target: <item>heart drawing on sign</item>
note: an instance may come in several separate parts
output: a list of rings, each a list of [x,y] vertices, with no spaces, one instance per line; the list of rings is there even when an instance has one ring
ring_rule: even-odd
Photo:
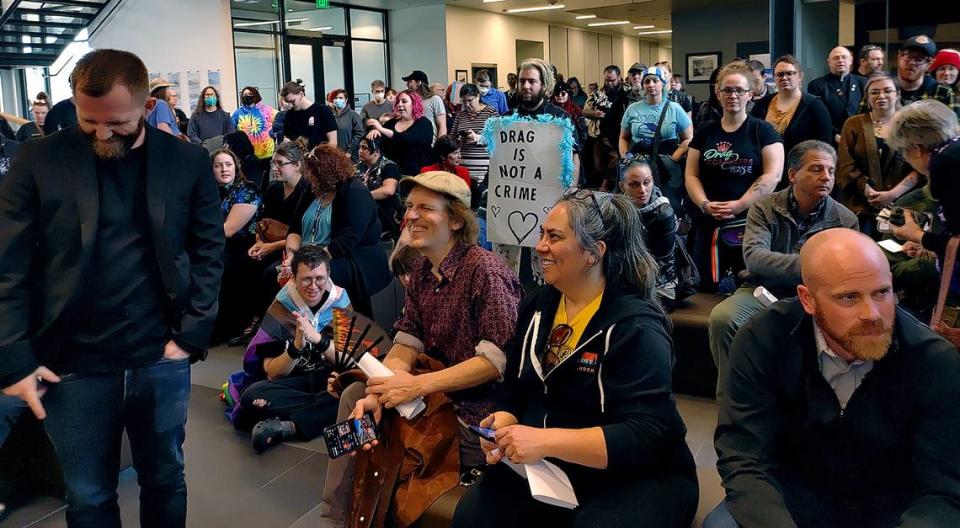
[[[511,232],[517,240],[518,245],[522,245],[523,240],[533,232],[537,227],[539,223],[539,218],[537,214],[533,212],[523,213],[519,211],[512,211],[508,217],[508,226]]]
[[[493,214],[494,217],[497,217],[501,209],[501,207],[497,206],[490,206],[490,209]]]
[[[542,207],[544,213],[546,214],[550,214],[549,213],[552,208],[552,206]]]

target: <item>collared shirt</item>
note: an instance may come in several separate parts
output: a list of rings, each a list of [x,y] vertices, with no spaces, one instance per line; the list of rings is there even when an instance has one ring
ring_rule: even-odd
[[[821,330],[818,325],[814,323],[815,340],[818,352],[818,361],[821,373],[836,394],[841,410],[845,409],[853,393],[860,385],[865,377],[873,368],[873,361],[865,360],[858,360],[848,363],[829,348]]]
[[[439,265],[440,278],[433,274],[431,261],[423,257],[418,260],[411,273],[411,282],[406,291],[403,315],[394,326],[397,333],[393,342],[409,346],[438,360],[448,367],[461,363],[476,356],[484,357],[502,373],[506,365],[504,348],[514,332],[522,289],[518,279],[495,255],[477,246],[457,243]],[[477,387],[446,394],[454,401],[458,415],[467,424],[477,424],[493,410],[494,385],[490,383]]]
[[[810,214],[803,216],[800,212],[798,204],[792,186],[788,196],[788,208],[791,215],[797,224],[800,234],[803,235],[808,229],[822,220],[827,201],[825,198],[821,199]]]

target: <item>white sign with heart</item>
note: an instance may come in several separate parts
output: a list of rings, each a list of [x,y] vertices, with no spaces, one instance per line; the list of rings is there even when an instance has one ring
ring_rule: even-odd
[[[547,213],[564,191],[560,178],[562,167],[562,153],[558,148],[567,130],[560,125],[526,120],[511,120],[495,127],[493,152],[489,171],[487,229],[488,240],[496,243],[529,247],[535,246],[539,236],[539,229]]]

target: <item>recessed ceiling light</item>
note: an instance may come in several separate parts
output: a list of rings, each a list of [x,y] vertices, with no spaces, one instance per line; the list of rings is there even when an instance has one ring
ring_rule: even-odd
[[[630,22],[626,20],[621,21],[607,22],[603,22],[591,23],[587,25],[590,27],[605,26],[620,25],[629,24]]]
[[[660,30],[656,31],[639,32],[638,35],[646,35],[663,34],[667,34],[672,33],[672,30]]]
[[[562,4],[553,5],[537,7],[519,8],[509,9],[504,12],[508,13],[518,13],[540,11],[551,10],[564,9],[566,5]]]
[[[483,3],[493,3],[507,1],[505,0],[483,0]]]
[[[580,15],[575,17],[578,20],[592,19],[596,18],[596,15]]]
[[[654,25],[641,25],[637,26],[634,26],[633,28],[634,30],[641,29],[651,29],[655,27]]]

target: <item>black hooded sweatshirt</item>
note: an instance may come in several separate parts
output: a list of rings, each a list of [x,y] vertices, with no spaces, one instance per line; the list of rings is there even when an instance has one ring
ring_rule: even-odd
[[[590,489],[583,486],[610,486],[636,476],[677,475],[696,483],[695,464],[684,439],[686,431],[671,392],[673,357],[666,316],[657,305],[608,282],[599,309],[588,324],[574,352],[550,371],[545,378],[541,377],[540,355],[546,346],[562,293],[549,285],[531,292],[521,303],[515,336],[508,346],[508,362],[504,375],[505,384],[497,409],[510,412],[524,425],[547,428],[580,428],[601,427],[604,434],[609,466],[602,470],[551,459],[568,474],[575,489]]]

